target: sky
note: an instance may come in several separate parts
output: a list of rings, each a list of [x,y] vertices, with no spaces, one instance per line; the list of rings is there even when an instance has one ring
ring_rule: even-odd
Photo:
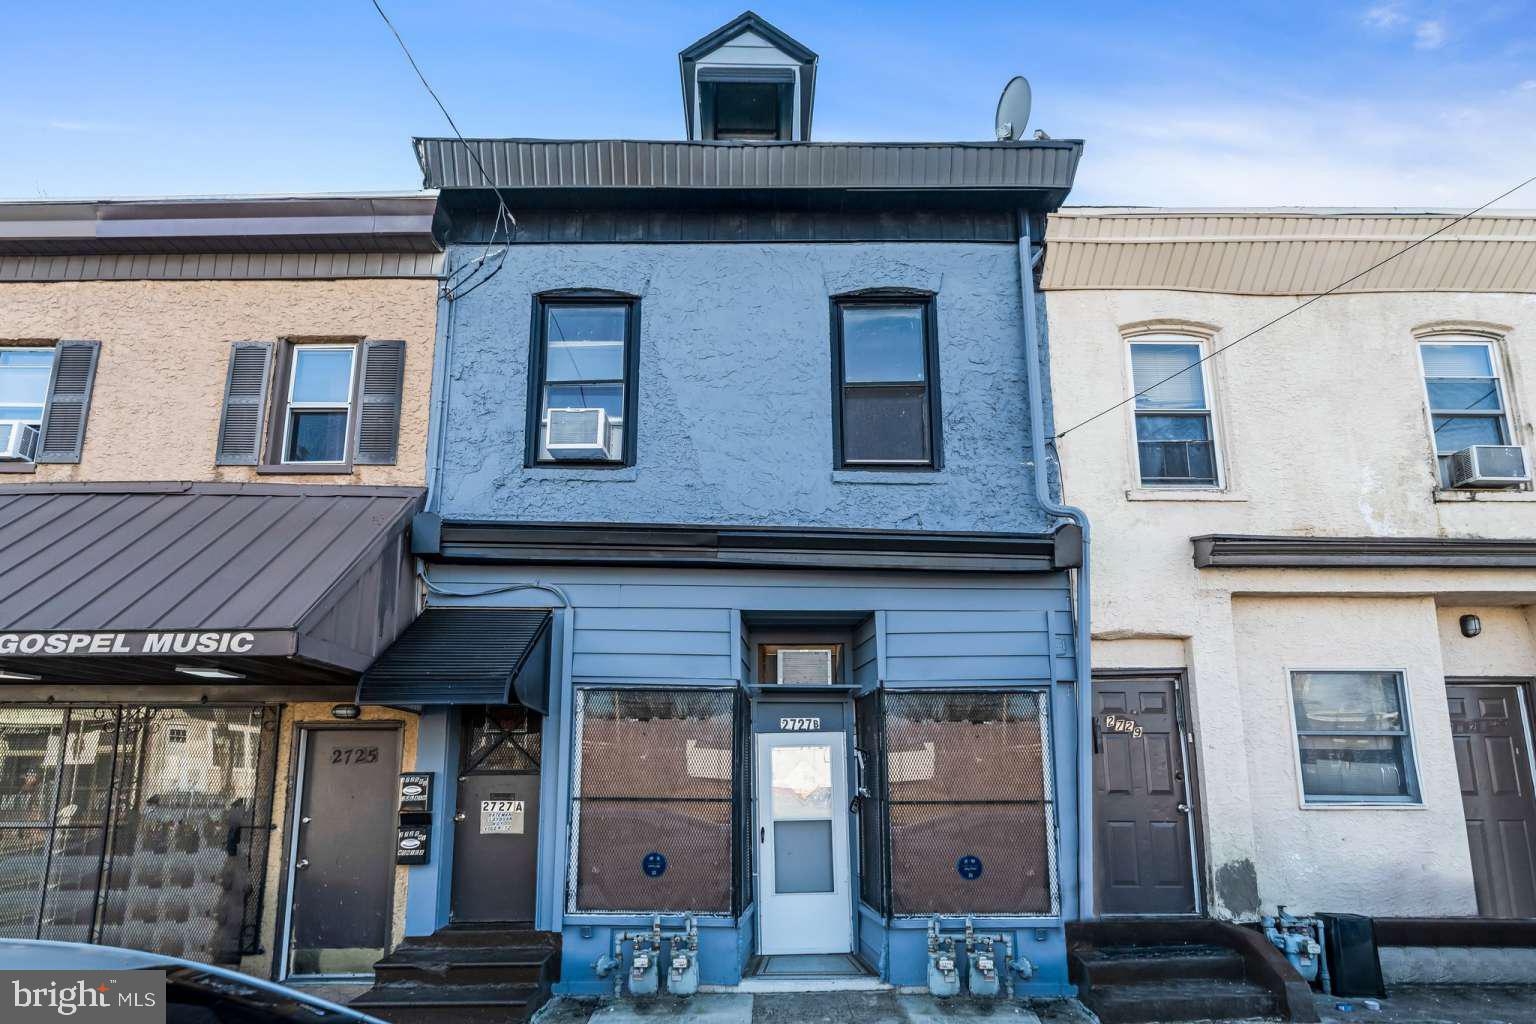
[[[1035,98],[1030,128],[1086,142],[1073,205],[1464,207],[1477,206],[1536,172],[1536,0],[1132,3],[946,2],[833,3],[822,0],[756,0],[758,13],[821,55],[813,137],[821,141],[987,140],[999,90],[1016,73],[1029,77]],[[409,138],[449,131],[368,0],[9,2],[0,18],[10,40],[0,72],[0,198],[35,198],[407,190],[421,185]],[[683,132],[676,52],[741,12],[743,2],[585,2],[581,0],[381,0],[466,136],[677,139]],[[1536,209],[1536,183],[1500,205]]]

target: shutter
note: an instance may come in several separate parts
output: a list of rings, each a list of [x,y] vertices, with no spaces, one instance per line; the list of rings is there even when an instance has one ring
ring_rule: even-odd
[[[99,341],[59,341],[56,346],[50,385],[35,459],[37,463],[80,463],[91,396],[100,347]]]
[[[215,462],[219,465],[255,465],[259,463],[262,428],[274,345],[269,342],[232,342]]]
[[[399,428],[402,398],[405,345],[404,341],[365,341],[363,345],[361,381],[353,462],[359,465],[394,465],[397,460]]]

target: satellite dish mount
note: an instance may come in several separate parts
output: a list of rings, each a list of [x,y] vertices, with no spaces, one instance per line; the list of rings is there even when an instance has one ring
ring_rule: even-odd
[[[1006,84],[998,102],[995,118],[995,133],[998,141],[1016,141],[1023,137],[1031,109],[1032,94],[1029,82],[1022,76],[1016,76]]]

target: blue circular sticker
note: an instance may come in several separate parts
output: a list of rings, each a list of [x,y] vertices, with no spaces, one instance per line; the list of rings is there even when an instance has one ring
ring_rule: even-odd
[[[980,858],[973,855],[967,855],[960,857],[956,864],[957,873],[965,880],[975,880],[983,874],[983,864]]]
[[[648,877],[655,878],[664,874],[667,868],[667,859],[663,854],[654,851],[645,855],[642,861],[642,869]]]

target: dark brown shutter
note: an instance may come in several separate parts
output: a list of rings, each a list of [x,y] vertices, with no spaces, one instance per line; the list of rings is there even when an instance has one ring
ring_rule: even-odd
[[[399,428],[402,398],[405,345],[403,341],[370,341],[363,342],[361,381],[353,463],[360,465],[393,465],[397,462]]]
[[[80,463],[92,390],[100,346],[98,341],[59,341],[56,346],[49,391],[35,461],[39,463]]]
[[[216,465],[255,465],[259,463],[262,427],[270,377],[273,342],[233,342],[231,348],[222,414],[216,452]]]

